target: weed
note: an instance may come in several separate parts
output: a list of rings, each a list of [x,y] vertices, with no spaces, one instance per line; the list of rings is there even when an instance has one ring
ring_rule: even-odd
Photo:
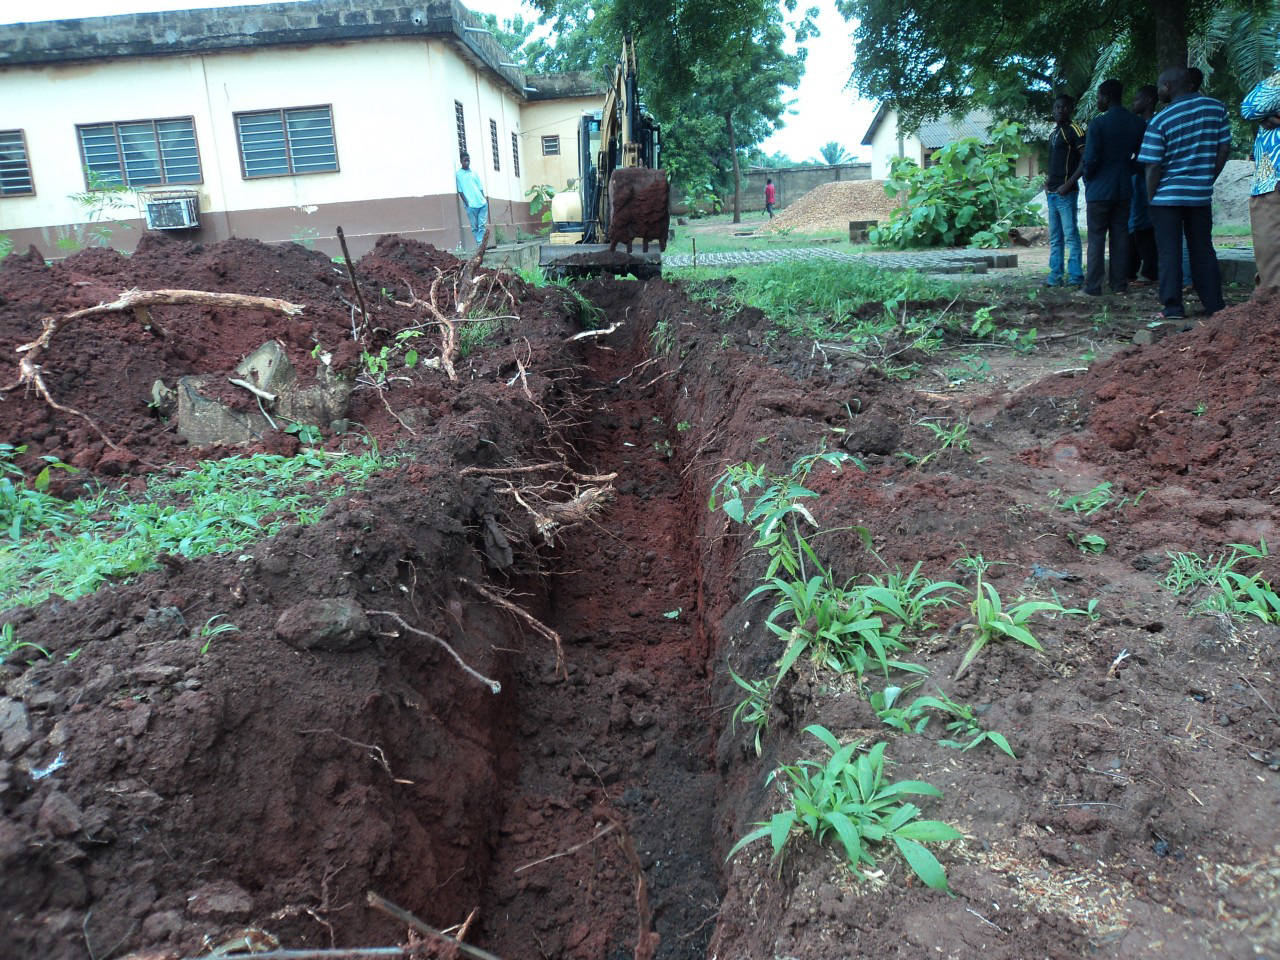
[[[999,639],[1011,639],[1040,651],[1044,648],[1026,626],[1037,612],[1052,612],[1062,614],[1082,613],[1086,611],[1068,610],[1059,603],[1047,601],[1029,601],[1022,598],[1006,609],[995,587],[984,579],[984,570],[978,570],[973,601],[971,605],[972,622],[963,628],[975,632],[975,637],[956,671],[955,678],[959,678],[971,664],[988,642]]]
[[[1217,557],[1202,558],[1192,553],[1169,553],[1171,564],[1163,584],[1179,596],[1199,587],[1210,587],[1208,595],[1193,607],[1193,612],[1224,614],[1238,620],[1255,617],[1265,623],[1280,623],[1280,599],[1269,581],[1263,579],[1260,572],[1246,575],[1235,570],[1236,564],[1245,559],[1257,560],[1270,556],[1266,542],[1263,538],[1257,546],[1238,543],[1229,544],[1230,552]]]
[[[691,424],[687,421],[681,421],[676,424],[676,428],[677,432],[685,432],[691,429]]]
[[[991,379],[992,370],[988,361],[973,355],[960,358],[960,366],[945,368],[941,372],[950,386],[957,386],[972,382],[985,382]]]
[[[1193,553],[1167,553],[1171,563],[1163,585],[1179,596],[1199,586],[1215,585],[1243,559],[1261,559],[1270,555],[1266,542],[1263,538],[1257,547],[1248,544],[1236,543],[1228,544],[1231,553],[1203,558]]]
[[[69,516],[65,523],[27,535],[0,554],[0,607],[35,604],[55,592],[70,600],[86,595],[113,578],[133,575],[155,567],[158,554],[168,553],[187,558],[241,549],[258,539],[274,535],[287,524],[314,524],[329,501],[341,496],[390,464],[375,451],[360,455],[328,455],[312,449],[290,458],[264,454],[203,462],[195,469],[166,481],[153,481],[141,498],[110,500],[104,495],[64,504]]]
[[[74,473],[79,471],[54,457],[46,456],[41,458],[46,464],[32,480],[29,487],[25,484],[23,473],[16,463],[16,458],[26,451],[26,447],[0,442],[0,528],[15,542],[25,535],[43,527],[60,527],[72,520],[66,502],[47,493],[53,470],[64,470]]]
[[[457,346],[459,359],[465,358],[484,345],[497,330],[499,325],[497,321],[489,320],[479,320],[477,321],[458,324],[457,333]]]
[[[860,740],[842,746],[830,731],[816,723],[804,729],[828,747],[832,755],[824,762],[802,759],[798,764],[784,766],[770,774],[767,783],[775,783],[792,806],[757,826],[734,845],[727,859],[755,841],[769,837],[775,862],[781,857],[793,831],[798,828],[822,844],[833,836],[840,842],[850,866],[858,876],[863,865],[874,868],[877,863],[869,848],[891,839],[917,877],[932,889],[947,891],[946,871],[924,844],[961,839],[962,835],[948,824],[934,820],[919,820],[920,808],[901,799],[907,795],[941,796],[941,790],[923,781],[888,782],[885,777],[884,742],[853,758],[861,746]]]
[[[753,728],[754,732],[753,742],[756,755],[760,756],[762,752],[762,738],[767,732],[770,724],[769,715],[771,703],[772,682],[767,679],[752,681],[745,680],[729,667],[728,671],[734,682],[747,693],[735,708],[731,718],[731,726],[735,731],[739,721]]]
[[[1078,537],[1070,532],[1067,539],[1083,553],[1090,555],[1099,555],[1106,551],[1108,543],[1102,536],[1095,534],[1089,534]]]
[[[565,304],[570,313],[586,331],[604,328],[605,315],[602,309],[597,306],[576,290],[567,286],[562,287],[567,300]]]
[[[1069,496],[1057,489],[1050,491],[1049,497],[1054,500],[1056,507],[1061,510],[1068,510],[1078,515],[1092,516],[1113,502],[1112,484],[1108,481],[1099,484],[1087,491]]]
[[[13,623],[5,623],[0,628],[0,663],[8,660],[13,654],[22,649],[29,649],[37,651],[47,659],[52,655],[43,647],[34,643],[17,640]]]
[[[659,357],[664,357],[671,354],[675,346],[675,327],[669,319],[664,318],[656,323],[649,337],[653,355]]]
[[[955,748],[965,752],[989,741],[1011,757],[1015,756],[1005,737],[1000,733],[983,728],[977,720],[971,707],[957,703],[939,689],[936,696],[919,696],[908,705],[897,706],[898,702],[906,691],[902,687],[890,686],[871,695],[870,702],[880,720],[892,728],[908,733],[923,733],[933,717],[928,712],[931,708],[942,714],[946,731],[952,738],[938,740],[940,746]]]
[[[931,608],[949,606],[956,602],[945,592],[963,590],[959,584],[951,581],[932,581],[920,573],[922,564],[918,562],[909,573],[905,574],[899,569],[894,570],[882,579],[871,575],[872,586],[863,589],[878,611],[894,615],[909,631],[920,632],[934,625],[926,619]]]
[[[917,464],[922,466],[932,459],[954,451],[965,453],[971,453],[971,439],[968,434],[969,424],[968,420],[947,427],[929,420],[921,420],[916,424],[929,430],[938,444],[936,449],[924,457],[918,460]]]
[[[204,639],[205,641],[200,650],[202,656],[207,653],[215,637],[226,633],[239,632],[241,628],[228,621],[218,622],[224,615],[218,614],[209,618],[201,628],[194,633],[193,639]]]
[[[317,446],[323,442],[323,434],[320,428],[314,425],[296,422],[285,427],[284,433],[296,436],[300,443],[306,446]]]
[[[1204,402],[1198,402],[1196,406],[1189,411],[1194,417],[1201,417],[1207,412],[1208,408]]]

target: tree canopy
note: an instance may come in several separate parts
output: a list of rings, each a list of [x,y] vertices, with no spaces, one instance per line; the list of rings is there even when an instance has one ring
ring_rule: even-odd
[[[906,127],[915,127],[923,120],[984,105],[1009,119],[1047,118],[1054,95],[1064,91],[1078,97],[1090,93],[1101,80],[1114,75],[1129,89],[1155,80],[1161,69],[1171,66],[1199,66],[1209,75],[1220,70],[1219,87],[1238,87],[1246,78],[1234,76],[1232,64],[1242,59],[1233,47],[1252,47],[1254,62],[1264,61],[1275,52],[1275,25],[1280,6],[1276,0],[1156,0],[1123,4],[1098,0],[1046,0],[1032,5],[1022,0],[836,0],[843,17],[857,22],[851,82],[863,96],[894,104]]]

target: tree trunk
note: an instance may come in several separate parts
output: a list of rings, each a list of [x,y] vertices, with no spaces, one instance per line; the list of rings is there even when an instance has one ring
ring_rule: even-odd
[[[1166,2],[1153,4],[1152,8],[1155,21],[1155,34],[1157,62],[1160,71],[1174,67],[1186,67],[1188,63],[1188,48],[1187,25],[1188,19],[1187,0],[1166,0]]]
[[[733,224],[741,223],[741,177],[731,110],[725,113],[726,130],[732,158],[734,186],[734,197]]]

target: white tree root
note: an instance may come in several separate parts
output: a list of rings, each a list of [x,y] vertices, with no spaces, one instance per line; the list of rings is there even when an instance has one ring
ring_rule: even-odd
[[[497,593],[478,583],[459,577],[459,581],[481,596],[525,622],[531,629],[553,643],[556,651],[556,672],[562,674],[567,681],[568,677],[562,641],[558,633],[547,626],[524,610]]]
[[[432,641],[444,648],[464,672],[489,687],[492,693],[496,695],[502,691],[500,682],[489,678],[480,673],[466,663],[451,645],[444,640],[433,634],[410,625],[399,615],[392,611],[376,610],[365,610],[366,615],[377,615],[389,617],[398,623],[403,629]]]

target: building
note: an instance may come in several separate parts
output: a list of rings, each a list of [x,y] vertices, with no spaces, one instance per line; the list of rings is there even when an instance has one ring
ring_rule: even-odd
[[[926,121],[916,133],[907,133],[900,128],[897,110],[883,103],[877,111],[861,143],[872,148],[872,179],[884,179],[888,177],[892,158],[899,156],[909,158],[921,166],[928,166],[932,155],[936,150],[962,139],[973,137],[985,142],[995,121],[985,110],[974,110],[960,118],[947,117]],[[1029,178],[1038,174],[1037,155],[1028,147],[1017,161],[1017,174]]]
[[[468,151],[489,197],[490,220],[506,241],[535,228],[526,193],[536,183],[563,189],[575,170],[578,116],[603,106],[605,85],[584,74],[526,77],[473,14],[455,0],[424,0],[413,6],[393,0],[305,0],[295,3],[166,12],[0,26],[0,230],[20,249],[33,242],[48,257],[92,240],[96,222],[121,219],[133,228],[111,231],[111,246],[130,250],[147,226],[205,242],[245,236],[271,241],[299,240],[336,254],[336,228],[341,225],[355,257],[368,250],[378,235],[395,232],[450,249],[472,244],[454,182],[460,148]],[[131,188],[124,194],[94,189],[114,182]]]

